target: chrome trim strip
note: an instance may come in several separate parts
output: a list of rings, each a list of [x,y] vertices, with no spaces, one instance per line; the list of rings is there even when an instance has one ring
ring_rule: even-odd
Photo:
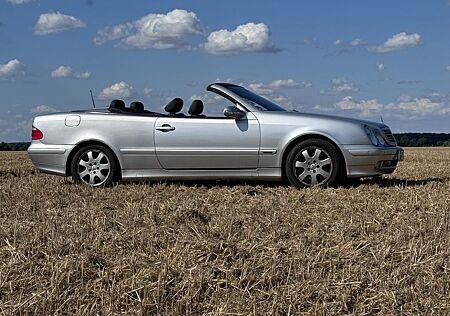
[[[348,151],[351,155],[356,156],[368,156],[387,155],[394,155],[398,152],[399,148],[391,149],[384,149],[381,148],[377,149],[349,149]]]
[[[260,155],[273,155],[277,153],[277,150],[275,149],[261,149],[259,152]]]
[[[152,154],[156,154],[156,149],[154,148],[122,148],[121,147],[120,152],[125,155],[138,154],[142,154],[147,155]]]
[[[163,149],[159,148],[157,154],[160,155],[172,155],[176,154],[187,155],[240,155],[258,155],[258,149],[181,149],[183,148],[171,149],[165,148]]]
[[[28,153],[33,154],[64,154],[66,151],[66,149],[62,148],[28,148]]]

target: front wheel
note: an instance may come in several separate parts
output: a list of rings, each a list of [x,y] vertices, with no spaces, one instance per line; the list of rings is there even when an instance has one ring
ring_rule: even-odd
[[[100,145],[92,145],[80,149],[75,155],[72,161],[71,170],[73,180],[77,183],[83,183],[94,187],[108,185],[114,180],[117,172],[115,157],[110,149]]]
[[[320,186],[324,187],[336,185],[340,180],[342,164],[338,150],[330,143],[321,139],[309,139],[298,143],[288,154],[285,167],[286,175],[291,185],[299,188],[306,187]]]

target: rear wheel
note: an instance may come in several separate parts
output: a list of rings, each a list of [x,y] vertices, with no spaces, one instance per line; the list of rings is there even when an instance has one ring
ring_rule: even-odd
[[[321,139],[309,139],[301,142],[292,149],[287,156],[285,168],[287,178],[292,185],[300,188],[305,187],[321,186],[324,187],[335,185],[340,181],[342,163],[337,149],[330,143]]]
[[[95,187],[109,185],[115,179],[117,172],[117,166],[114,154],[109,148],[99,145],[90,145],[79,150],[75,155],[72,161],[71,168],[72,177],[76,183],[83,183]]]

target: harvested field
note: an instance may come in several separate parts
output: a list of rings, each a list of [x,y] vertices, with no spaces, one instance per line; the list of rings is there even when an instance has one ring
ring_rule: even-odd
[[[406,159],[395,173],[381,180],[368,180],[337,189],[297,189],[275,185],[215,184],[176,183],[164,184],[133,183],[98,189],[75,185],[64,178],[35,173],[25,153],[0,153],[0,314],[9,315],[115,315],[123,313],[130,315],[327,315],[354,314],[404,315],[431,314],[442,315],[450,313],[450,148],[406,149]]]

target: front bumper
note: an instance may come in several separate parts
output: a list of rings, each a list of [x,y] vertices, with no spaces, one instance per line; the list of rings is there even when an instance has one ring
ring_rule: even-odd
[[[347,172],[347,176],[350,178],[377,176],[394,172],[397,166],[398,162],[404,160],[404,150],[400,147],[377,147],[368,145],[362,146],[348,145],[341,148],[346,162]]]
[[[39,141],[32,141],[27,151],[32,162],[36,169],[46,173],[54,174],[59,175],[66,175],[66,163],[69,155],[71,151],[74,147],[74,145],[52,145],[44,144]]]

